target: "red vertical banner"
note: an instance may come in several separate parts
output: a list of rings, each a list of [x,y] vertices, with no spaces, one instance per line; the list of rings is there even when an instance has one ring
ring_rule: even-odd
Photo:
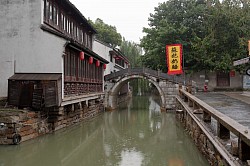
[[[181,74],[183,73],[182,66],[182,45],[180,44],[175,44],[171,45],[166,45],[166,57],[168,70],[168,74],[171,75],[177,74]]]

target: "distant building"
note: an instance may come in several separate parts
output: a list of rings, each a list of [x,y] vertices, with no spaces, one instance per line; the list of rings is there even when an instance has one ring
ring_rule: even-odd
[[[130,67],[130,63],[128,59],[118,48],[114,48],[109,45],[106,43],[96,39],[95,38],[93,46],[93,50],[105,59],[109,61],[109,62],[104,73],[104,75],[110,74],[121,70],[126,69]],[[126,83],[119,92],[120,95],[124,95],[128,94],[129,90],[129,83]]]
[[[97,39],[95,39],[94,42],[93,47],[93,51],[100,55],[103,58],[109,61],[109,64],[108,64],[106,69],[104,73],[104,75],[106,75],[114,72],[119,71],[123,69],[129,68],[130,64],[129,60],[128,59],[119,49],[115,48],[114,48],[108,44]]]
[[[8,97],[9,104],[20,107],[31,107],[37,109],[44,107],[64,106],[84,101],[102,98],[103,92],[103,80],[104,70],[109,62],[104,58],[93,51],[93,41],[96,30],[88,23],[86,19],[72,3],[68,0],[27,0],[23,1],[17,0],[3,1],[0,4],[0,27],[0,44],[0,97]]]
[[[225,90],[241,90],[244,88],[243,81],[243,75],[239,73],[234,71],[228,72],[218,72],[220,71],[215,72],[211,72],[199,71],[201,72],[196,72],[192,74],[189,76],[192,81],[193,86],[200,90],[204,90],[205,85],[208,89],[208,91]]]

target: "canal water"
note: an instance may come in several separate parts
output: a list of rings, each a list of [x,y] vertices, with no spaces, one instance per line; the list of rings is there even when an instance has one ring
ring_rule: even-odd
[[[161,113],[159,104],[151,97],[133,97],[133,100],[129,101],[115,111],[111,112],[106,112],[88,121],[33,140],[25,142],[16,146],[0,146],[0,166],[208,166],[206,159],[200,154],[196,147],[179,122],[176,121],[174,113]]]

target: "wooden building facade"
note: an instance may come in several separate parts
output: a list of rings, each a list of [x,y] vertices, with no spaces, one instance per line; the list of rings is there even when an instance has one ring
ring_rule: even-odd
[[[23,59],[15,59],[15,65],[18,66],[13,75],[8,80],[8,103],[18,107],[31,107],[38,110],[43,108],[56,106],[58,107],[70,104],[74,104],[80,101],[88,100],[88,95],[96,94],[98,99],[100,94],[103,94],[103,77],[108,61],[92,51],[94,36],[97,32],[88,22],[84,16],[80,12],[69,0],[40,0],[40,2],[35,2],[31,1],[24,4],[30,7],[35,6],[33,10],[40,7],[41,9],[41,13],[32,14],[36,17],[28,20],[29,24],[34,24],[38,23],[37,20],[41,20],[40,24],[37,29],[30,31],[30,35],[26,36],[28,41],[36,41],[32,44],[44,51],[36,54],[31,54],[33,48],[29,47],[29,54],[24,54],[20,55]],[[37,59],[34,64],[28,63],[30,58],[34,58],[35,55]],[[22,66],[25,59],[28,66]],[[38,40],[37,36],[42,36]],[[41,66],[41,68],[36,68],[37,66]],[[30,29],[32,27],[26,27]]]

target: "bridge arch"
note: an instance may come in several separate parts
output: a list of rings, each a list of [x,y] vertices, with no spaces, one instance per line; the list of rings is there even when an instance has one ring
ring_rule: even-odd
[[[116,108],[117,104],[117,96],[120,88],[126,83],[133,79],[146,79],[154,85],[157,89],[160,95],[161,101],[161,109],[163,110],[170,109],[174,109],[175,107],[175,101],[176,103],[175,97],[178,91],[178,83],[183,83],[184,81],[183,77],[178,77],[164,73],[163,73],[159,70],[154,70],[146,68],[142,67],[144,68],[130,68],[124,69],[104,76],[105,84],[105,99],[106,107],[110,108],[111,109]]]
[[[159,87],[159,82],[157,82],[157,78],[147,75],[135,74],[133,75],[126,75],[119,79],[112,87],[109,91],[108,96],[108,105],[112,108],[116,108],[118,95],[119,90],[127,83],[131,80],[136,79],[146,79],[156,87],[159,93],[161,100],[161,107],[164,108],[165,108],[165,100],[164,92],[160,86]]]

